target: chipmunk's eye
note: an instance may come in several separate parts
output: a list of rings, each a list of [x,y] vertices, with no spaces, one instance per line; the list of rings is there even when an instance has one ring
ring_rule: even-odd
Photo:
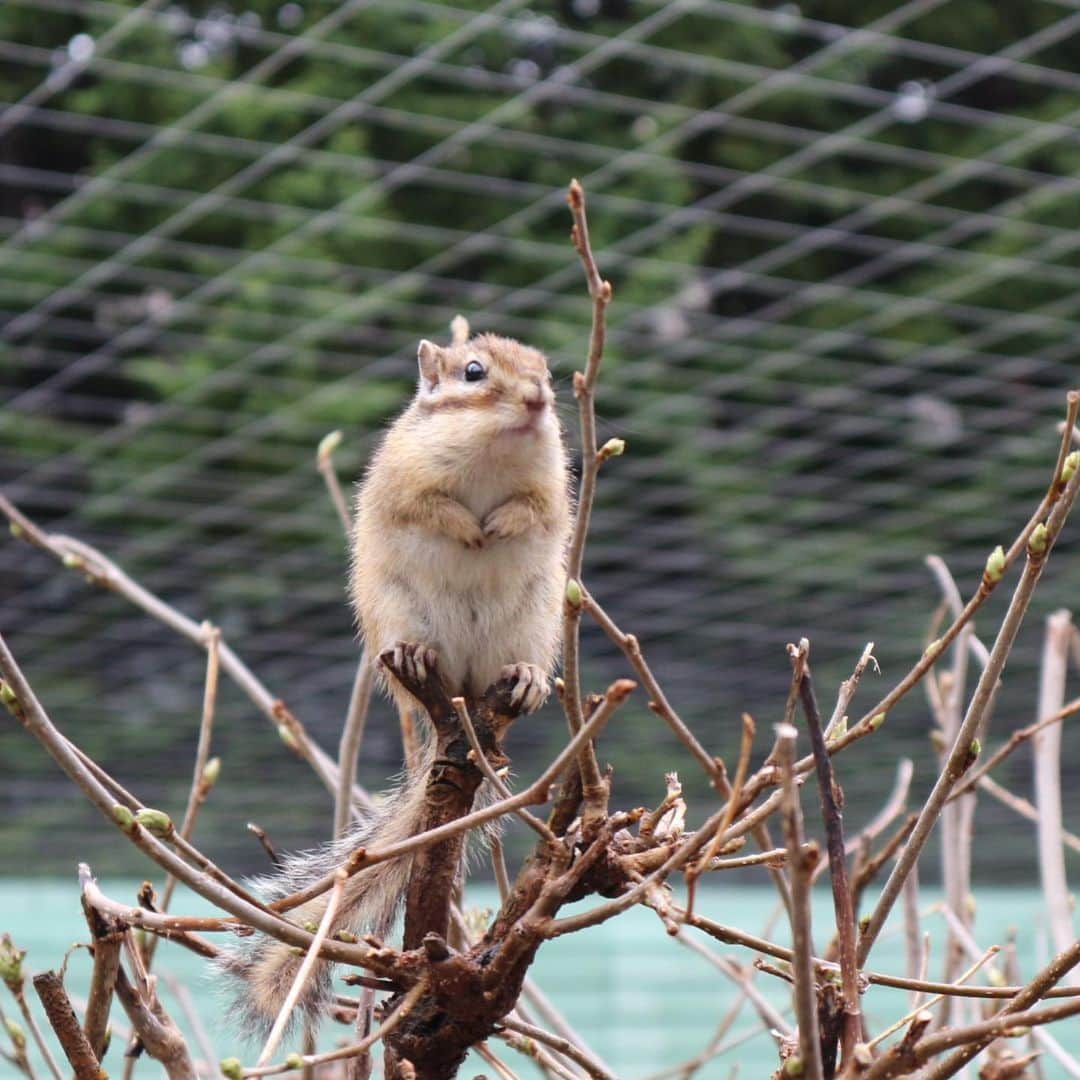
[[[485,377],[486,373],[484,366],[478,360],[472,360],[466,366],[464,372],[465,381],[473,382],[481,380]]]

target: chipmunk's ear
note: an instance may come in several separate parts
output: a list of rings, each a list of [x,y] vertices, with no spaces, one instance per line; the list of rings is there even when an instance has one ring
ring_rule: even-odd
[[[424,338],[419,344],[418,351],[418,361],[420,377],[425,389],[432,390],[439,382],[439,359],[442,351],[433,343]]]

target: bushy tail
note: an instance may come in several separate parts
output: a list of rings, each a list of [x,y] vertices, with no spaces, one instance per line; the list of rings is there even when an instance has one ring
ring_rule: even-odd
[[[276,874],[255,878],[248,884],[268,902],[296,892],[340,866],[356,847],[377,848],[406,839],[418,831],[425,798],[426,777],[434,760],[434,745],[430,743],[423,746],[419,761],[407,780],[385,798],[375,815],[338,840],[315,850],[286,857]],[[220,969],[239,983],[232,1012],[245,1033],[254,1036],[267,1033],[280,1009],[304,958],[291,947],[260,933],[237,940],[218,961]],[[343,930],[385,937],[390,931],[406,889],[412,865],[412,855],[405,855],[360,872],[348,880],[330,934]],[[331,996],[331,963],[320,960],[315,966],[297,1007],[313,1021],[326,1012]],[[326,909],[327,893],[288,913],[288,918],[299,926],[319,923]]]

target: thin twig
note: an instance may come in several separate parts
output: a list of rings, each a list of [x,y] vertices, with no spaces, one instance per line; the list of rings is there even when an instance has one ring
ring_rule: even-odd
[[[781,1036],[789,1036],[793,1029],[768,1001],[747,979],[748,972],[743,969],[729,958],[721,955],[687,935],[683,929],[674,935],[675,940],[700,956],[734,982],[754,1007],[767,1030],[776,1032]]]
[[[17,528],[20,536],[58,561],[84,574],[97,586],[116,592],[149,615],[201,648],[207,646],[202,624],[185,615],[136,582],[99,550],[75,538],[46,533],[19,511],[4,495],[0,493],[0,510]],[[220,643],[220,662],[222,670],[231,678],[279,733],[283,741],[311,766],[328,790],[333,794],[337,785],[337,766],[309,737],[304,727],[282,700],[273,696],[223,639]],[[365,805],[373,805],[369,794],[359,789],[355,795]]]
[[[844,718],[860,682],[866,667],[872,663],[875,669],[879,671],[877,661],[873,654],[874,642],[867,643],[856,664],[851,676],[841,684],[834,710],[825,730],[826,737],[831,736],[835,728]]]
[[[685,877],[688,891],[687,909],[693,911],[696,882],[704,870],[709,869],[720,848],[720,839],[727,830],[736,813],[749,766],[755,732],[755,726],[752,718],[744,712],[742,718],[742,734],[738,762],[725,814],[721,821],[713,838],[698,861],[686,869]]]
[[[883,1080],[890,1077],[910,1075],[910,1069],[954,1047],[962,1047],[953,1056],[923,1074],[926,1080],[942,1080],[955,1074],[966,1062],[960,1062],[961,1057],[969,1060],[990,1042],[1011,1032],[1024,1036],[1029,1027],[1056,1022],[1080,1014],[1080,1002],[1074,1001],[1046,1007],[999,1015],[967,1026],[948,1028],[938,1033],[926,1036],[915,1043],[901,1060],[891,1061],[885,1056],[861,1076],[866,1080]]]
[[[290,1022],[293,1011],[319,958],[319,950],[334,923],[347,880],[347,875],[339,869],[316,933],[281,1007],[257,1061],[257,1067],[265,1065],[274,1053]]]
[[[324,480],[332,503],[340,519],[346,538],[351,537],[352,521],[333,461],[333,454],[342,441],[342,432],[332,431],[322,438],[317,448],[316,461],[317,468]]]
[[[861,736],[878,715],[886,714],[918,684],[960,632],[971,620],[993,592],[1007,570],[1026,549],[1029,539],[1037,526],[1045,522],[1049,513],[1056,511],[1065,491],[1061,478],[1070,443],[1066,434],[1061,441],[1055,466],[1048,489],[1034,512],[1004,555],[1001,565],[1001,573],[996,580],[991,580],[984,574],[976,591],[953,622],[939,638],[935,649],[926,651],[900,681],[854,725],[849,730],[844,744]],[[1080,392],[1071,391],[1066,395],[1067,407],[1066,424],[1071,427],[1080,411]]]
[[[573,385],[579,408],[581,439],[581,466],[573,529],[567,552],[565,597],[563,607],[563,705],[571,732],[576,733],[585,723],[580,676],[581,583],[584,554],[601,458],[597,449],[594,391],[603,352],[606,333],[606,309],[612,298],[611,285],[601,278],[590,244],[584,192],[577,180],[572,180],[568,192],[568,202],[574,222],[571,237],[583,265],[593,306],[593,311],[588,356],[584,373],[575,371]],[[593,747],[589,744],[583,747],[579,759],[586,812],[591,821],[597,821],[606,814],[607,788],[600,775]]]
[[[1080,489],[1080,469],[1066,486],[1046,522],[1040,550],[1029,552],[1026,564],[994,643],[988,664],[983,671],[946,763],[920,813],[920,817],[861,934],[858,946],[859,965],[864,963],[900,892],[905,878],[917,861],[950,793],[970,763],[971,744],[981,724],[1049,554]],[[1070,409],[1080,400],[1080,394],[1070,394]]]
[[[502,1027],[542,1043],[573,1061],[584,1069],[588,1075],[599,1080],[615,1080],[615,1075],[602,1062],[580,1046],[570,1040],[508,1015],[500,1023]]]
[[[924,1003],[917,1005],[906,1014],[871,1038],[866,1045],[871,1048],[877,1046],[910,1021],[920,1012],[929,1009],[936,1004],[944,1000],[949,999],[949,995],[939,994]],[[999,946],[991,946],[966,970],[959,975],[956,980],[956,985],[963,985],[1000,951]]]
[[[1056,956],[994,1016],[993,1020],[1010,1019],[1013,1024],[1020,1024],[1019,1015],[1042,999],[1053,996],[1052,989],[1077,990],[1073,987],[1058,988],[1057,983],[1080,963],[1080,939]],[[944,1080],[959,1071],[997,1036],[991,1035],[973,1038],[943,1062],[928,1072],[925,1080]],[[1074,1012],[1080,1012],[1080,1002],[1074,1002]]]
[[[474,761],[485,777],[502,799],[511,799],[513,796],[504,781],[496,772],[484,753],[468,710],[465,698],[455,696],[451,701],[469,741]],[[554,843],[558,840],[549,827],[541,820],[523,808],[514,811],[514,815],[536,832],[544,840]]]
[[[624,654],[637,675],[648,697],[649,708],[665,721],[679,740],[698,762],[718,790],[724,779],[722,770],[717,760],[707,752],[671,705],[645,659],[638,640],[634,635],[624,633],[590,593],[582,586],[583,607],[593,618],[609,638]]]
[[[792,770],[795,754],[796,728],[786,723],[778,725],[775,758],[782,780],[783,801],[781,807],[784,834],[788,845],[791,894],[791,919],[793,950],[791,963],[794,985],[793,994],[799,1040],[800,1074],[810,1080],[823,1080],[822,1052],[819,1034],[816,983],[813,962],[809,884],[811,864],[803,849],[802,815],[799,805],[798,790]],[[797,661],[796,681],[802,678],[801,664]]]
[[[22,981],[16,986],[10,980],[6,980],[20,1013],[49,1071],[55,1080],[61,1080],[61,1075],[59,1067],[51,1050],[43,1035],[26,999]]]
[[[216,780],[216,769],[209,769],[213,726],[219,678],[220,630],[206,622],[205,627],[207,638],[207,665],[204,686],[203,705],[192,780],[187,803],[179,834],[185,840],[190,840],[199,810]],[[159,909],[162,913],[168,910],[176,885],[176,876],[167,875],[162,892]],[[148,942],[147,963],[152,960],[154,945]]]
[[[160,1062],[170,1080],[197,1080],[197,1075],[184,1039],[151,990],[151,984],[136,976],[144,993],[132,985],[122,966],[117,973],[116,994],[130,1021],[135,1035],[150,1056]],[[138,961],[139,951],[133,948],[128,951],[134,963]]]
[[[844,1063],[849,1062],[855,1043],[860,1039],[862,1024],[855,945],[856,929],[853,896],[847,877],[843,823],[837,784],[827,749],[809,663],[809,642],[804,638],[792,653],[797,671],[801,667],[801,673],[798,677],[798,693],[806,719],[816,766],[820,801],[825,831],[840,957],[844,1016],[841,1043],[841,1058]]]
[[[283,1064],[264,1065],[242,1070],[243,1077],[264,1077],[292,1071],[295,1067],[317,1066],[362,1055],[397,1028],[428,989],[427,977],[419,980],[403,997],[393,1010],[374,1032],[359,1042],[334,1050],[312,1055],[295,1055]]]
[[[493,1053],[483,1041],[472,1047],[495,1071],[503,1080],[520,1080],[520,1078]]]
[[[989,776],[982,776],[978,782],[979,788],[1024,818],[1034,823],[1038,822],[1038,811],[1030,801],[1010,791]],[[1065,846],[1076,852],[1080,852],[1080,836],[1063,830],[1062,841]]]
[[[1051,940],[1055,949],[1062,952],[1075,939],[1064,855],[1061,783],[1061,760],[1062,730],[1059,724],[1043,730],[1034,737],[1032,747],[1034,770],[1033,788],[1038,816],[1037,832],[1039,869]],[[1061,610],[1048,615],[1041,663],[1037,719],[1058,714],[1063,707],[1068,659],[1068,647],[1073,627],[1069,611]],[[1067,979],[1074,985],[1078,984],[1075,971]]]
[[[956,799],[979,784],[982,779],[1025,742],[1042,731],[1080,712],[1080,698],[1075,698],[1053,713],[1030,725],[1013,731],[1008,740],[975,769],[970,772],[952,793],[949,800]]]
[[[358,758],[364,735],[374,681],[374,666],[369,661],[368,650],[365,649],[358,664],[339,747],[338,762],[338,783],[335,798],[334,833],[336,838],[341,838],[347,830],[353,812],[354,790]]]

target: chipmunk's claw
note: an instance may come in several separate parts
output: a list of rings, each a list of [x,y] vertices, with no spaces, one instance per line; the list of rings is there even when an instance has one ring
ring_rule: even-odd
[[[439,656],[435,650],[421,643],[409,642],[398,642],[393,649],[387,650],[380,655],[381,662],[401,685],[429,709],[436,699],[441,706],[446,696],[439,670],[440,665]]]
[[[550,693],[550,683],[545,673],[536,665],[522,662],[505,666],[500,673],[500,681],[506,680],[512,685],[510,704],[522,714],[531,714],[541,707]]]

